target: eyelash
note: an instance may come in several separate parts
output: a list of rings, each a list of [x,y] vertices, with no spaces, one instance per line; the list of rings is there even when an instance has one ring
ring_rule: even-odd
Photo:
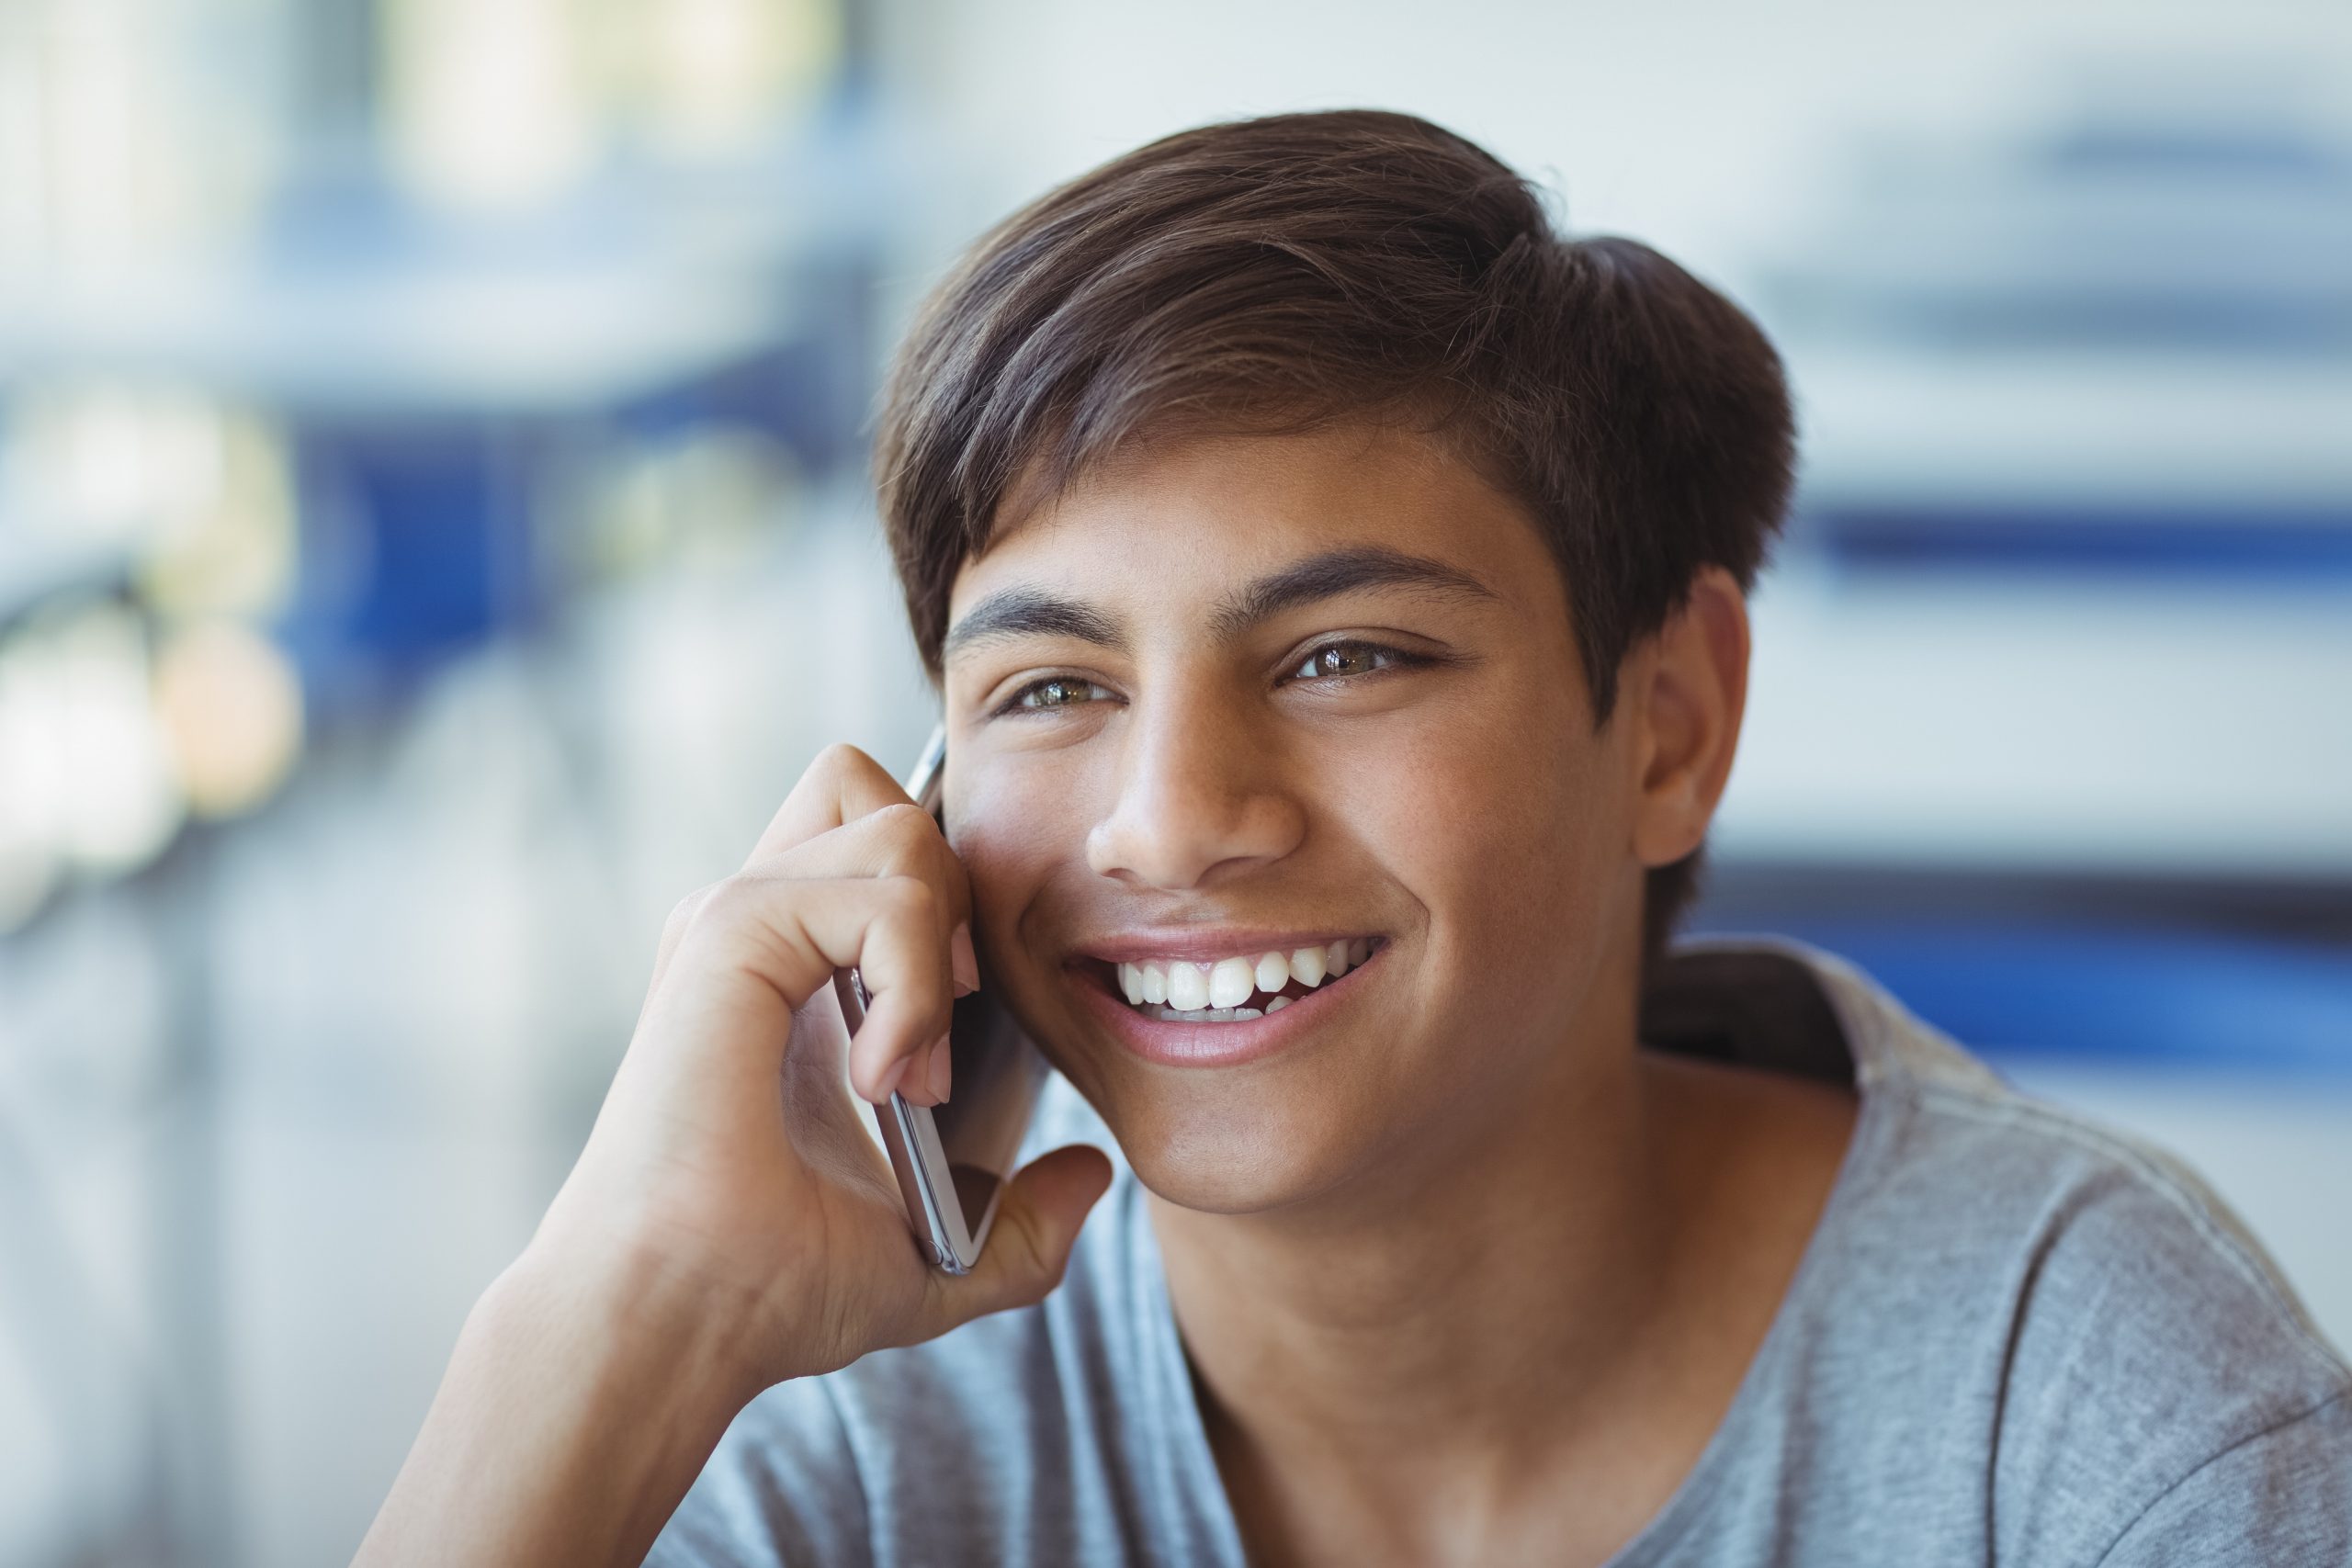
[[[1357,638],[1345,638],[1321,644],[1305,653],[1283,679],[1284,683],[1348,681],[1379,674],[1387,670],[1422,668],[1442,662],[1436,656],[1408,651],[1385,644]],[[1071,702],[1026,705],[1030,695],[1052,685],[1085,686],[1099,692],[1106,689],[1098,682],[1073,675],[1050,675],[1033,680],[1017,689],[995,709],[991,716],[1010,716],[1047,712],[1083,705]],[[1298,673],[1327,655],[1338,652],[1367,653],[1377,661],[1372,669],[1347,674],[1305,675]]]
[[[1409,651],[1391,645],[1361,638],[1342,638],[1318,645],[1306,652],[1285,678],[1286,682],[1345,681],[1381,673],[1384,670],[1423,668],[1441,662],[1437,656]],[[1378,660],[1371,670],[1347,674],[1302,675],[1298,672],[1328,655],[1341,652],[1366,654]]]
[[[1072,675],[1053,675],[1034,680],[1019,688],[993,711],[991,716],[1017,716],[1023,714],[1044,713],[1082,705],[1065,703],[1027,706],[1024,701],[1033,694],[1053,685],[1083,686],[1098,691],[1105,690],[1101,683]]]

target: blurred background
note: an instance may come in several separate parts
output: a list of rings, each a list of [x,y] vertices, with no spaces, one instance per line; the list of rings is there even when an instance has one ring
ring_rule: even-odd
[[[1163,130],[1239,113],[1365,103],[1429,114],[1555,186],[1572,227],[1645,237],[1750,304],[1789,355],[1809,454],[1799,519],[1758,603],[1756,687],[1702,928],[1787,931],[1849,953],[2020,1082],[2171,1144],[2248,1215],[2338,1343],[2352,1339],[2352,6],[2256,0],[1950,5],[1195,0],[0,0],[0,1563],[297,1565],[345,1560],[390,1482],[469,1303],[522,1244],[577,1147],[630,1026],[662,918],[679,896],[729,871],[819,744],[843,738],[904,761],[931,721],[875,530],[861,463],[877,370],[911,304],[966,240],[1044,186]]]

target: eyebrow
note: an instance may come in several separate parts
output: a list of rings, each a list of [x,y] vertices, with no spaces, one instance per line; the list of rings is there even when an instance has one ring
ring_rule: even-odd
[[[1357,547],[1320,553],[1258,580],[1221,604],[1209,617],[1210,630],[1220,640],[1230,641],[1280,614],[1340,595],[1372,589],[1403,590],[1431,597],[1498,601],[1498,596],[1473,574],[1439,561],[1380,547]]]
[[[946,635],[942,650],[943,661],[973,646],[1030,636],[1066,637],[1122,651],[1125,646],[1124,635],[1109,617],[1085,604],[1036,589],[1014,588],[989,594],[956,623]]]
[[[1208,617],[1207,627],[1216,640],[1230,642],[1279,614],[1347,593],[1376,589],[1399,590],[1437,597],[1498,602],[1499,596],[1473,574],[1442,562],[1381,547],[1365,546],[1326,551],[1257,580],[1226,599]],[[1114,620],[1085,604],[1036,589],[1012,588],[987,596],[950,629],[943,644],[943,660],[976,645],[1026,636],[1064,636],[1121,652],[1127,647],[1124,632]]]

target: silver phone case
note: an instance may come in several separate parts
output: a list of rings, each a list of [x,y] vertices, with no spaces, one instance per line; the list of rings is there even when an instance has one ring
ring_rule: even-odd
[[[978,1261],[996,1215],[1020,1140],[1047,1068],[1034,1048],[1024,1042],[1005,1047],[1010,1058],[988,1082],[966,1083],[959,1070],[956,1092],[1004,1098],[990,1109],[998,1111],[986,1174],[994,1179],[977,1225],[968,1224],[954,1169],[931,1108],[910,1103],[894,1090],[887,1104],[872,1107],[881,1139],[895,1171],[916,1241],[926,1260],[948,1274],[967,1274]],[[906,785],[908,795],[935,816],[945,743],[944,728],[934,730]],[[854,1036],[864,1021],[868,997],[854,967],[835,971],[834,990],[848,1032]]]

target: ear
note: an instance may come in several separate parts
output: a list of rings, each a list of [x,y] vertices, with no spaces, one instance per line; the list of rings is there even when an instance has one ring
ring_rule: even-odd
[[[1634,768],[1633,850],[1643,865],[1655,867],[1679,861],[1701,846],[1733,764],[1744,710],[1751,636],[1744,594],[1732,576],[1720,567],[1707,567],[1695,577],[1686,600],[1627,667],[1633,680],[1620,696],[1627,703],[1623,719],[1635,727],[1628,754]]]

